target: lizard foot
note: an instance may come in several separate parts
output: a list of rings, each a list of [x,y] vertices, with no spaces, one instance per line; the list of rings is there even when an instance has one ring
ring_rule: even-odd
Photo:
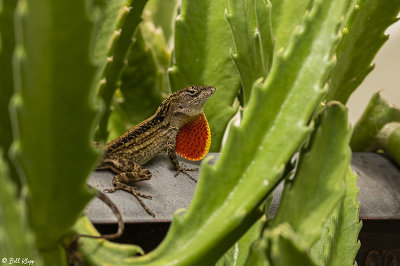
[[[197,168],[184,168],[180,167],[176,172],[174,176],[175,176],[175,177],[179,175],[179,173],[183,173],[191,179],[197,183],[197,179],[193,177],[193,176],[188,173],[188,171],[196,171],[199,169]]]
[[[130,193],[135,196],[135,197],[139,202],[142,206],[146,212],[154,218],[155,218],[155,216],[153,212],[146,206],[141,198],[142,197],[143,198],[152,199],[152,197],[151,196],[137,191],[132,187],[122,183],[114,183],[115,187],[114,188],[106,189],[102,190],[105,192],[112,193],[119,189],[126,191]]]

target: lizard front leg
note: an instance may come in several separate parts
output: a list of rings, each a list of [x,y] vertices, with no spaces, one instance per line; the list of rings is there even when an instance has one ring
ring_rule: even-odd
[[[180,129],[174,128],[173,127],[170,131],[170,135],[169,139],[167,143],[167,150],[169,158],[172,164],[173,164],[174,170],[176,170],[175,176],[182,172],[195,182],[198,180],[191,175],[186,171],[196,171],[199,169],[197,168],[185,168],[180,165],[177,158],[175,150],[176,140],[176,135],[179,130]]]

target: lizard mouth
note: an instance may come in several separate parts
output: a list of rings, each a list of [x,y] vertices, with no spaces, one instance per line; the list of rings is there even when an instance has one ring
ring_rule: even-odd
[[[207,88],[206,86],[207,92],[209,95],[210,96],[214,94],[216,90],[216,88],[211,86],[208,86]]]
[[[204,87],[206,86],[202,87],[198,87],[200,90],[199,95],[194,99],[190,102],[190,104],[194,111],[195,110],[196,110],[196,114],[200,112],[198,111],[202,112],[204,105],[208,100],[214,93],[216,91],[215,87],[210,86]]]
[[[207,87],[203,87],[202,92],[205,96],[206,97],[202,97],[203,101],[203,104],[215,93],[216,89],[215,87],[209,86]]]

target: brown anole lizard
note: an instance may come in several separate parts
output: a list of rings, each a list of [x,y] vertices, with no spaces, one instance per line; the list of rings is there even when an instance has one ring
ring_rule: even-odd
[[[173,93],[163,101],[154,115],[146,120],[133,127],[119,137],[113,140],[106,145],[104,154],[96,169],[98,170],[107,169],[112,171],[116,174],[113,179],[113,183],[114,187],[103,191],[111,193],[119,189],[124,190],[133,194],[147,212],[154,217],[154,214],[146,207],[141,198],[151,198],[151,196],[139,192],[130,184],[134,182],[151,179],[152,173],[142,166],[160,152],[166,149],[171,162],[177,175],[181,172],[187,175],[188,177],[197,182],[187,171],[192,171],[198,169],[188,169],[181,166],[178,162],[176,153],[190,160],[198,160],[203,158],[208,151],[211,137],[207,121],[203,112],[204,105],[215,91],[215,87],[189,86],[184,89]]]

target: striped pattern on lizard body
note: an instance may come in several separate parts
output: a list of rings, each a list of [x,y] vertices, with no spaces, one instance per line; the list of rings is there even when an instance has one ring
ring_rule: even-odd
[[[170,160],[178,174],[181,172],[185,174],[190,178],[196,181],[187,171],[198,170],[196,169],[187,169],[179,165],[175,151],[176,139],[179,130],[190,124],[197,119],[205,119],[203,112],[204,105],[209,98],[215,91],[215,87],[189,86],[184,89],[173,93],[165,100],[162,103],[154,115],[130,129],[118,138],[108,143],[105,148],[105,152],[97,167],[98,170],[108,169],[116,173],[113,182],[114,187],[110,189],[104,190],[110,193],[120,189],[130,192],[135,196],[147,212],[154,217],[154,214],[146,207],[140,197],[151,198],[150,196],[138,192],[129,184],[139,181],[151,179],[151,173],[142,166],[163,150],[167,149]],[[201,159],[208,151],[210,139],[206,139],[207,143],[199,143],[198,147],[206,146],[208,148],[202,150]],[[209,129],[206,123],[206,130]],[[182,141],[180,137],[180,146]],[[209,137],[209,130],[207,133]]]

